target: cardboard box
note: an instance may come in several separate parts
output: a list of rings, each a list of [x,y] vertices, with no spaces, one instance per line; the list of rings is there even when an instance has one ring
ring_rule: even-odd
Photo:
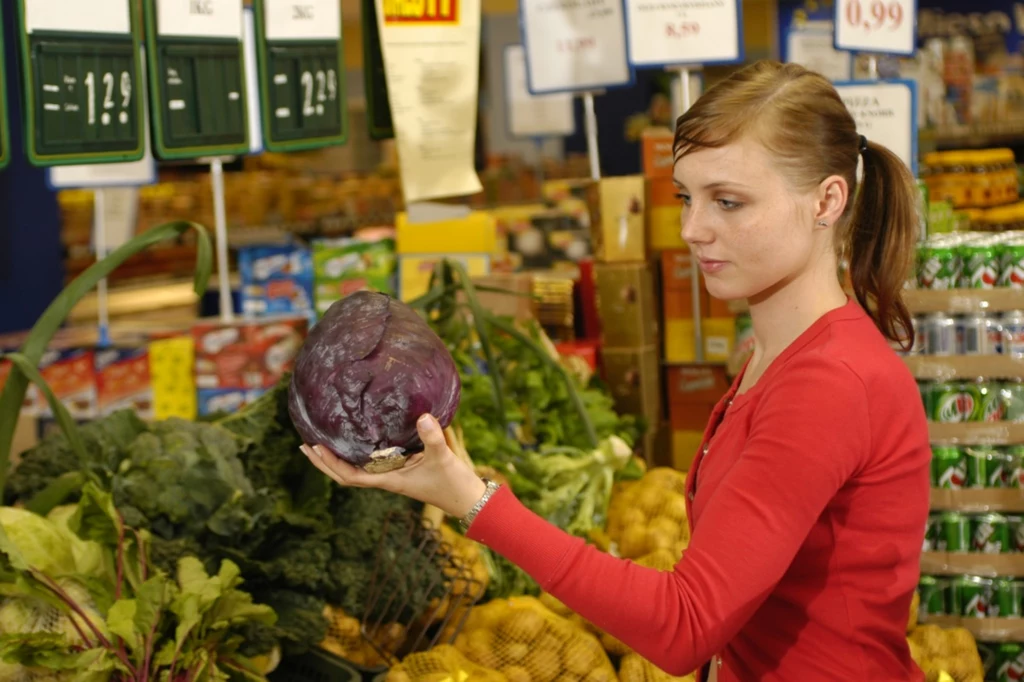
[[[649,249],[653,252],[669,250],[686,250],[688,247],[682,237],[682,201],[676,197],[677,190],[670,176],[650,179],[646,181],[647,197],[647,236]]]
[[[676,403],[690,403],[695,402],[715,404],[727,393],[731,385],[724,367],[700,365],[701,366],[678,366],[669,368],[667,372],[667,396],[670,406]]]
[[[674,140],[674,133],[667,127],[647,128],[642,134],[642,162],[644,176],[651,179],[656,178],[672,178],[674,162],[673,146]]]
[[[661,253],[662,308],[664,323],[664,353],[666,361],[673,363],[690,363],[696,360],[694,311],[692,291],[691,266],[692,260],[689,252],[674,250]],[[736,327],[735,320],[726,303],[711,298],[702,285],[699,297],[702,316],[702,330],[704,338],[704,362],[727,362],[735,345]]]
[[[145,346],[137,347],[105,348],[96,350],[95,361],[99,415],[104,416],[123,409],[130,409],[143,419],[152,419],[154,414],[149,352]]]
[[[314,309],[313,282],[313,268],[310,250],[305,246],[294,244],[246,246],[238,250],[238,268],[241,280],[241,302],[243,314],[252,317],[267,315],[290,314],[300,313],[312,317]]]
[[[610,347],[632,347],[658,344],[658,314],[653,269],[649,263],[642,263],[596,264],[595,271],[597,290],[597,302],[602,328],[602,339],[604,344]]]
[[[204,321],[193,326],[192,334],[195,344],[195,382],[198,389],[261,389],[273,385],[290,369],[306,334],[308,322],[304,317],[283,317],[227,323],[216,321]]]
[[[424,253],[413,255],[400,255],[398,261],[398,294],[402,301],[409,302],[429,292],[430,279],[438,263],[446,259],[461,263],[469,275],[473,279],[489,275],[491,271],[491,256],[487,254]]]
[[[366,289],[394,295],[396,284],[396,258],[394,234],[390,229],[361,237],[318,240],[314,241],[312,249],[312,262],[315,306],[318,314],[323,315],[332,304],[353,292]]]
[[[176,417],[184,419],[195,419],[198,413],[197,406],[197,390],[194,377],[195,345],[192,336],[177,336],[151,340],[148,347],[150,379],[153,395],[154,417],[160,420]]]
[[[57,399],[65,406],[72,417],[80,420],[93,419],[98,416],[96,372],[95,371],[95,351],[91,348],[48,349],[43,355],[38,365],[40,373]],[[40,392],[37,407],[38,415],[43,418],[54,418],[53,414],[48,403]]]
[[[689,471],[692,467],[694,461],[703,441],[703,429],[699,430],[672,430],[672,467],[682,471]]]
[[[396,216],[395,235],[398,253],[403,255],[439,253],[452,254],[494,254],[497,249],[497,238],[496,221],[494,217],[484,212],[473,212],[464,218],[426,223],[409,223],[407,213],[401,212]]]
[[[594,254],[598,262],[631,262],[642,261],[646,258],[645,187],[643,176],[621,176],[602,179],[588,188],[588,203],[591,212],[590,221]]]
[[[601,353],[603,373],[618,412],[644,417],[650,425],[661,423],[663,415],[660,359],[657,346],[648,347],[628,349],[604,348]]]
[[[482,306],[496,315],[512,317],[517,320],[528,320],[534,318],[533,284],[534,276],[529,273],[495,273],[490,275],[472,278],[474,285],[505,290],[509,293],[493,291],[478,291],[477,296]],[[464,296],[460,291],[460,297]]]

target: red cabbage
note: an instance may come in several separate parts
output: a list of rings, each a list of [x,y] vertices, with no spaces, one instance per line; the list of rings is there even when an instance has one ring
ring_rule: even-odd
[[[445,427],[449,426],[460,401],[461,385],[458,371],[444,343],[412,308],[385,294],[361,290],[333,304],[309,334],[296,359],[289,392],[289,415],[306,444],[326,446],[341,458],[370,472],[381,472],[402,467],[407,457],[423,449],[415,424],[420,416],[429,412]]]

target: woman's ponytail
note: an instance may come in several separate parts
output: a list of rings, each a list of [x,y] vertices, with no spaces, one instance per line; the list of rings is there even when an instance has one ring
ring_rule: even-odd
[[[920,229],[918,194],[914,178],[904,163],[886,147],[872,143],[862,144],[863,177],[855,201],[848,243],[849,270],[853,291],[858,301],[870,314],[885,337],[908,348],[913,340],[912,319],[902,296],[903,288],[913,266]]]

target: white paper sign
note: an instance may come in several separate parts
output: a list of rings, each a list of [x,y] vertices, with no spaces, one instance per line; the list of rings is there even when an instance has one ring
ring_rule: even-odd
[[[801,65],[822,75],[832,81],[846,81],[851,78],[853,58],[851,53],[835,49],[832,22],[816,22],[816,25],[790,31],[787,37],[787,61]]]
[[[130,7],[128,0],[25,0],[25,24],[28,34],[40,30],[79,32],[124,34],[131,33]]]
[[[740,12],[738,0],[625,0],[628,32],[629,60],[632,65],[649,67],[674,65],[733,63],[744,59],[740,36]]]
[[[339,0],[263,0],[266,35],[267,40],[339,40],[341,36],[341,4]]]
[[[529,90],[533,94],[586,91],[629,84],[633,78],[627,57],[623,4],[615,0],[520,0],[520,12],[526,52]]]
[[[136,232],[139,200],[139,190],[134,187],[119,187],[99,190],[103,193],[102,216],[98,216],[102,224],[104,235],[103,247],[106,254],[123,245],[134,236]],[[97,230],[99,226],[94,224],[93,237],[93,251],[99,253]]]
[[[837,49],[859,52],[881,53],[899,55],[912,55],[915,50],[917,0],[835,0],[835,45]]]
[[[572,94],[560,93],[539,96],[531,95],[528,89],[525,55],[522,45],[507,46],[504,56],[506,93],[509,132],[514,136],[535,138],[549,136],[567,136],[575,133],[575,125]]]
[[[162,36],[200,37],[213,38],[233,38],[242,40],[242,0],[154,0],[157,8],[157,33]]]
[[[918,134],[915,108],[916,96],[914,85],[910,82],[900,81],[896,82],[854,82],[836,85],[839,94],[856,121],[858,131],[872,142],[886,146],[904,161],[916,177],[917,169],[917,140]]]

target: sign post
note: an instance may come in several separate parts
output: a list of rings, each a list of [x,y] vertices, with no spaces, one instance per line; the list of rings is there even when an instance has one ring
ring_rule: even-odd
[[[261,110],[266,148],[274,152],[298,151],[343,144],[347,139],[341,9],[338,0],[303,0],[301,4],[293,0],[255,0]]]
[[[243,47],[243,0],[144,0],[155,156],[162,159],[191,159],[204,156],[240,155],[249,152],[248,112]]]
[[[135,161],[143,157],[142,108],[138,95],[141,69],[138,31],[134,2],[126,0],[17,0],[26,133],[26,150],[30,162],[37,166]]]

